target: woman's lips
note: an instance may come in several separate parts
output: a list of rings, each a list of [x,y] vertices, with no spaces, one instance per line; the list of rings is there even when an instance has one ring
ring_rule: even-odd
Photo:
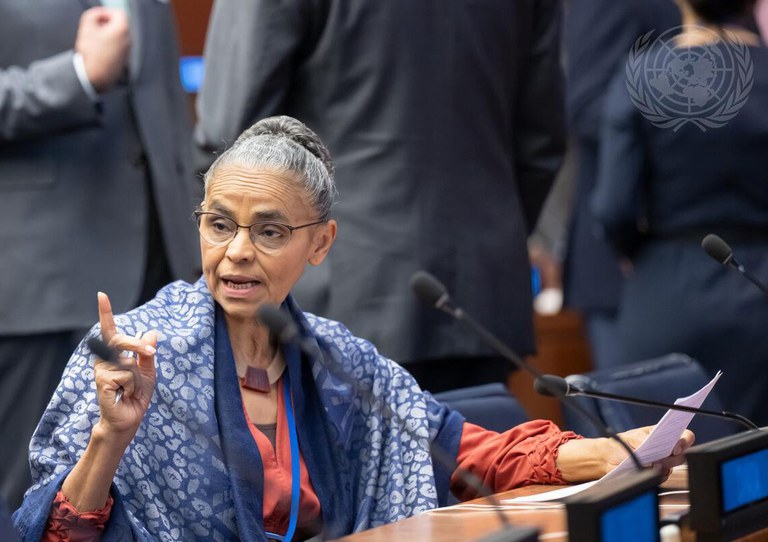
[[[222,279],[222,283],[228,294],[234,296],[243,296],[247,295],[260,285],[261,281],[251,280],[240,280]]]
[[[228,287],[236,289],[245,289],[255,287],[258,283],[257,281],[237,282],[229,280],[224,281]]]

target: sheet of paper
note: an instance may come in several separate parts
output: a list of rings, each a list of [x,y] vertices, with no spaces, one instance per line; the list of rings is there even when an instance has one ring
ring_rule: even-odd
[[[504,504],[529,503],[550,501],[555,500],[560,500],[583,491],[596,484],[597,480],[576,485],[568,486],[562,488],[533,495],[518,497],[510,499],[506,499],[501,502]]]
[[[683,433],[693,418],[695,414],[685,412],[668,410],[656,425],[647,438],[634,452],[643,465],[648,465],[669,456]],[[714,378],[706,385],[698,391],[687,397],[677,399],[674,404],[691,407],[699,408],[723,373],[719,370]],[[628,456],[621,464],[598,481],[599,484],[609,480],[622,473],[635,468],[633,461]]]
[[[687,427],[694,416],[693,413],[669,410],[664,415],[651,432],[647,438],[635,451],[641,463],[645,465],[649,465],[670,455],[683,432]],[[595,485],[605,483],[624,472],[635,469],[632,459],[627,458],[612,471],[596,481],[585,483],[534,495],[505,500],[504,503],[542,502],[554,500],[560,500],[579,493]],[[688,397],[678,398],[674,404],[698,408],[702,404],[720,377],[723,372],[719,371],[711,381],[698,391]]]

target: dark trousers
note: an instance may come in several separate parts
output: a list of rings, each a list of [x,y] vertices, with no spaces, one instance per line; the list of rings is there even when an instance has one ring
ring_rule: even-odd
[[[28,461],[28,448],[30,439],[46,406],[58,384],[64,368],[74,349],[83,336],[83,330],[44,334],[20,336],[7,336],[0,338],[0,490],[10,510],[15,510],[21,503],[24,493],[32,483]]]

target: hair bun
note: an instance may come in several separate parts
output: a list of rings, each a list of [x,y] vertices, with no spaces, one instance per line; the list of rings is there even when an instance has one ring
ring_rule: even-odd
[[[287,138],[305,149],[320,160],[328,171],[329,175],[333,176],[334,168],[330,153],[315,132],[308,128],[305,124],[290,116],[273,116],[258,121],[248,129],[236,140],[235,144],[247,139],[262,136],[269,136]]]

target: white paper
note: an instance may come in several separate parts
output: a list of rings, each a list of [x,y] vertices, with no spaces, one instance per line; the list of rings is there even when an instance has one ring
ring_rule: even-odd
[[[646,439],[634,452],[643,465],[648,465],[669,456],[695,414],[680,411],[668,410],[650,433]],[[635,466],[631,458],[627,457],[623,462],[599,480],[567,487],[534,495],[508,499],[502,502],[509,503],[542,502],[562,499],[579,493],[595,485],[602,484],[627,471],[633,470]],[[698,391],[688,397],[678,398],[674,404],[699,408],[709,394],[721,375],[720,370],[711,381]]]
[[[657,424],[643,443],[635,450],[635,454],[643,465],[649,465],[669,456],[685,430],[693,418],[695,414],[681,411],[668,410]],[[723,373],[719,370],[714,378],[700,390],[687,397],[677,399],[674,404],[691,407],[699,408]],[[631,458],[627,457],[624,461],[597,482],[600,483],[613,478],[629,470],[633,470],[635,466]]]
[[[502,504],[526,503],[543,502],[555,500],[560,500],[583,491],[596,484],[597,480],[576,485],[568,486],[555,490],[544,492],[538,494],[502,500]]]

